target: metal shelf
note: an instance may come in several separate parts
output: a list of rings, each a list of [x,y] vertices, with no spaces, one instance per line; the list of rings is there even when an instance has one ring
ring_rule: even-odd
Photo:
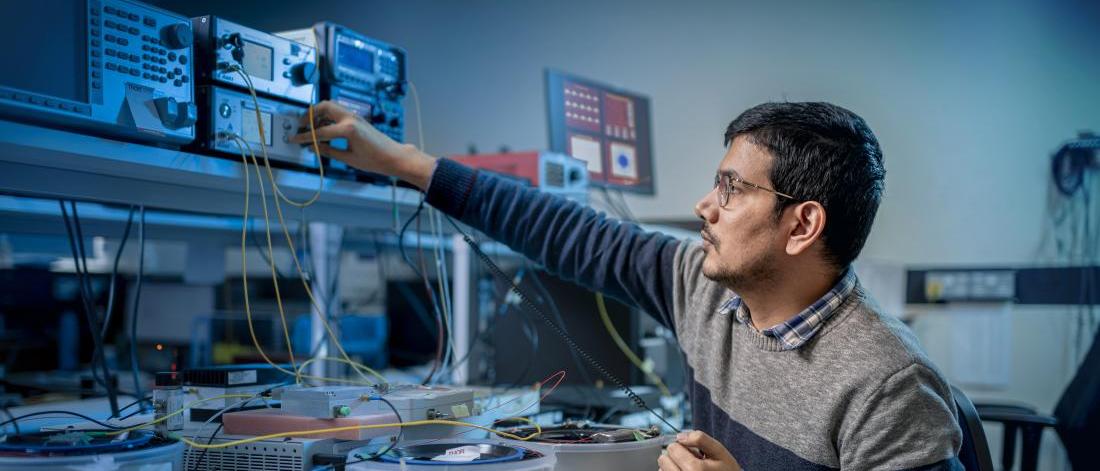
[[[0,191],[16,195],[83,200],[110,204],[143,205],[148,208],[226,216],[241,216],[243,209],[244,182],[242,162],[145,145],[123,142],[87,135],[0,120]],[[390,187],[325,178],[320,199],[306,210],[310,221],[331,223],[351,228],[390,228],[394,196]],[[301,201],[310,197],[318,188],[318,177],[304,172],[274,169],[275,177],[284,193],[290,198]],[[395,201],[405,211],[419,202],[419,192],[398,187]],[[259,186],[252,177],[252,211],[260,211]],[[284,211],[297,216],[297,209],[284,203]],[[266,185],[271,200],[270,185]]]

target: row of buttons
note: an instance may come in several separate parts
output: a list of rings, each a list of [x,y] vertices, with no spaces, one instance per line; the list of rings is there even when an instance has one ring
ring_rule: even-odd
[[[91,106],[82,104],[73,104],[52,99],[46,98],[40,96],[5,90],[0,90],[0,99],[7,99],[25,103],[29,103],[68,111],[73,111],[84,114],[91,114]]]
[[[104,36],[104,40],[109,43],[114,43],[118,44],[122,46],[126,46],[129,44],[129,40],[125,38],[121,37],[117,37],[111,34],[107,34]]]
[[[91,41],[93,48],[89,49],[92,57],[91,64],[91,74],[93,79],[91,83],[92,89],[93,97],[98,96],[97,93],[101,93],[102,85],[100,67],[101,63],[99,59],[102,55],[99,47],[101,46],[100,31],[97,27],[99,24],[100,9],[94,3],[90,9],[91,18],[89,20],[92,26],[89,31],[92,38]]]
[[[107,70],[116,71],[122,74],[128,74],[136,77],[141,75],[136,67],[132,67],[111,62],[108,62],[105,66]]]
[[[115,15],[120,18],[136,22],[140,18],[137,14],[128,12],[120,8],[109,6],[104,6],[103,11],[109,15]],[[145,16],[143,19],[143,23],[147,26],[154,27],[156,26],[156,21],[154,17]],[[93,10],[93,14],[98,14],[98,11]]]
[[[142,58],[152,63],[163,65],[167,65],[168,61],[163,58],[158,58],[148,54],[142,54]]]
[[[127,54],[126,52],[109,48],[106,48],[104,52],[106,56],[111,57],[116,57],[122,60],[127,60],[134,63],[140,63],[140,58],[135,54]]]
[[[138,28],[121,23],[110,20],[104,20],[103,24],[105,28],[110,29],[114,29],[121,32],[126,33],[133,35],[137,35],[140,31]],[[92,25],[98,26],[94,18],[93,20]]]
[[[155,46],[163,45],[163,42],[157,38],[153,36],[147,35],[142,35],[141,40]]]

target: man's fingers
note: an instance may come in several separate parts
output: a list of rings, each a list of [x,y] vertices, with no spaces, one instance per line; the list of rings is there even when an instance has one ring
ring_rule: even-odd
[[[668,455],[673,461],[682,467],[687,465],[692,462],[701,461],[702,456],[682,445],[674,442],[667,447]]]
[[[668,455],[663,455],[658,458],[658,463],[660,471],[683,471]]]
[[[683,432],[677,435],[677,443],[684,446],[698,448],[706,457],[725,461],[733,459],[726,447],[712,437],[700,431],[693,431],[689,432]],[[676,444],[668,446],[670,450]]]
[[[354,131],[354,125],[349,121],[342,121],[330,125],[315,127],[314,131],[318,141],[330,141],[337,138],[348,138]],[[295,143],[312,143],[313,136],[308,126],[304,131],[291,137],[291,141]]]
[[[324,117],[332,121],[340,121],[348,117],[353,117],[355,114],[343,106],[329,100],[325,100],[313,106],[315,119]],[[308,114],[306,114],[306,118],[308,119]]]
[[[351,151],[345,150],[337,149],[326,143],[319,143],[318,146],[320,151],[323,156],[331,157],[342,161],[346,161],[354,155]]]

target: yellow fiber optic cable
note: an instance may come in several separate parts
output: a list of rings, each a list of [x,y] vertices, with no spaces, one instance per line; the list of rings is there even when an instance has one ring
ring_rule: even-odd
[[[349,431],[431,425],[449,425],[474,428],[489,432],[505,438],[522,441],[530,440],[538,436],[541,431],[526,437],[516,435],[469,423],[457,421],[435,419],[383,424],[358,425],[277,433],[252,437],[244,439],[234,440],[223,443],[206,445],[181,436],[177,438],[194,448],[205,449],[225,448],[272,439],[288,437],[302,436]]]
[[[274,255],[270,232],[270,221],[267,209],[266,194],[258,166],[256,168],[267,232],[268,249],[278,309],[282,320],[284,332],[291,361],[291,365],[294,371],[289,371],[274,363],[265,353],[256,336],[252,320],[248,289],[247,258],[247,248],[246,239],[250,200],[250,186],[249,165],[245,150],[247,148],[254,162],[257,160],[246,140],[234,134],[230,135],[241,151],[245,186],[245,204],[243,213],[241,243],[242,271],[242,287],[246,313],[246,317],[250,335],[256,348],[264,360],[278,370],[295,376],[297,385],[301,383],[301,377],[296,367],[280,293],[276,270],[274,264]]]
[[[317,301],[297,254],[295,245],[287,227],[284,214],[277,199],[274,204],[279,223],[286,239],[291,256],[305,291],[313,307],[320,313],[326,312]],[[365,365],[353,361],[347,353],[335,332],[325,317],[321,316],[322,323],[332,341],[341,355],[355,371],[365,378],[364,371],[380,379],[382,383],[387,383],[386,379],[380,374]],[[270,181],[274,181],[274,174],[269,162],[266,158],[264,164]],[[257,173],[259,167],[257,163]]]
[[[338,378],[328,378],[301,374],[302,367],[295,367],[293,372],[274,363],[265,353],[256,336],[252,320],[247,285],[247,271],[246,242],[247,226],[242,222],[242,276],[247,322],[253,343],[264,360],[278,370],[295,377],[299,385],[302,378],[318,379],[323,381],[371,385],[375,384]],[[245,200],[244,221],[248,220],[249,192],[248,157],[245,153],[245,147],[250,155],[261,186],[261,193],[264,203],[265,224],[268,241],[268,252],[273,254],[273,247],[270,237],[270,217],[267,211],[266,198],[258,161],[250,145],[236,134],[229,135],[241,149],[243,162],[245,166]],[[300,276],[314,306],[317,304],[304,277],[290,236],[283,219],[279,202],[275,200],[276,208],[280,216],[280,223],[286,236]],[[357,369],[361,367],[385,382],[385,378],[373,370],[352,361],[348,356],[326,320],[322,318],[323,324],[347,362]],[[274,265],[274,255],[270,255],[270,262],[276,289],[276,300],[280,313],[283,317],[283,328],[289,347],[290,341]],[[271,175],[270,165],[266,166],[270,177]],[[291,350],[292,368],[294,365],[293,354]]]
[[[274,194],[289,204],[298,207],[308,207],[317,201],[323,192],[324,180],[324,166],[316,137],[313,110],[313,104],[309,105],[309,113],[310,127],[315,155],[318,166],[319,183],[316,192],[307,200],[303,202],[298,202],[290,199],[283,193],[276,182],[272,181]],[[266,162],[268,157],[266,143],[266,135],[262,123],[262,118],[258,98],[252,81],[240,67],[232,66],[232,70],[236,71],[246,83],[254,104],[260,140],[261,152]]]
[[[319,312],[324,313],[315,299],[299,260],[283,216],[279,202],[280,198],[292,205],[303,208],[312,204],[319,198],[323,188],[324,176],[324,168],[318,142],[316,136],[313,104],[309,108],[309,120],[311,135],[319,169],[319,186],[317,191],[309,200],[300,203],[290,199],[283,194],[272,171],[266,148],[266,137],[260,112],[258,99],[253,85],[250,78],[238,66],[232,66],[232,70],[236,71],[247,84],[254,104],[260,138],[260,144],[265,166],[273,189],[277,197],[274,201],[280,224],[286,237],[300,278],[313,306]],[[366,379],[365,371],[380,379],[383,384],[387,382],[384,377],[372,369],[350,359],[337,336],[323,315],[322,322],[334,344],[342,355],[359,375]],[[281,316],[283,311],[276,284],[276,296]],[[252,153],[253,163],[259,167],[254,153]],[[267,216],[265,202],[265,221]],[[296,377],[300,377],[300,371]]]
[[[604,325],[615,343],[635,366],[645,373],[650,380],[656,384],[664,396],[672,396],[671,392],[659,376],[654,373],[651,368],[646,367],[640,358],[629,348],[612,323],[607,310],[602,294],[597,293],[596,298],[599,314]]]
[[[316,135],[313,104],[309,108],[309,120],[312,142],[318,163],[320,183],[317,192],[306,202],[300,203],[289,199],[281,192],[271,167],[265,144],[266,140],[259,108],[259,102],[250,78],[238,67],[233,67],[248,85],[249,91],[254,103],[255,110],[260,137],[260,143],[265,165],[270,182],[275,193],[279,197],[274,200],[280,224],[287,240],[297,271],[313,307],[320,313],[327,313],[316,301],[300,263],[291,237],[287,228],[279,202],[280,198],[292,205],[303,208],[312,204],[319,198],[323,188],[324,168]],[[364,371],[371,374],[380,379],[383,384],[387,382],[384,377],[372,369],[350,359],[337,336],[325,318],[321,316],[323,324],[331,339],[341,354],[349,363],[357,373],[365,379]],[[255,164],[255,154],[252,160]]]

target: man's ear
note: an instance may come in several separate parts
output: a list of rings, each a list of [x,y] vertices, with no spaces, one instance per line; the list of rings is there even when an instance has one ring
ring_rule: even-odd
[[[815,201],[799,202],[784,209],[782,216],[787,233],[786,253],[793,256],[802,254],[809,250],[815,242],[821,239],[826,223],[826,213],[823,205]]]

